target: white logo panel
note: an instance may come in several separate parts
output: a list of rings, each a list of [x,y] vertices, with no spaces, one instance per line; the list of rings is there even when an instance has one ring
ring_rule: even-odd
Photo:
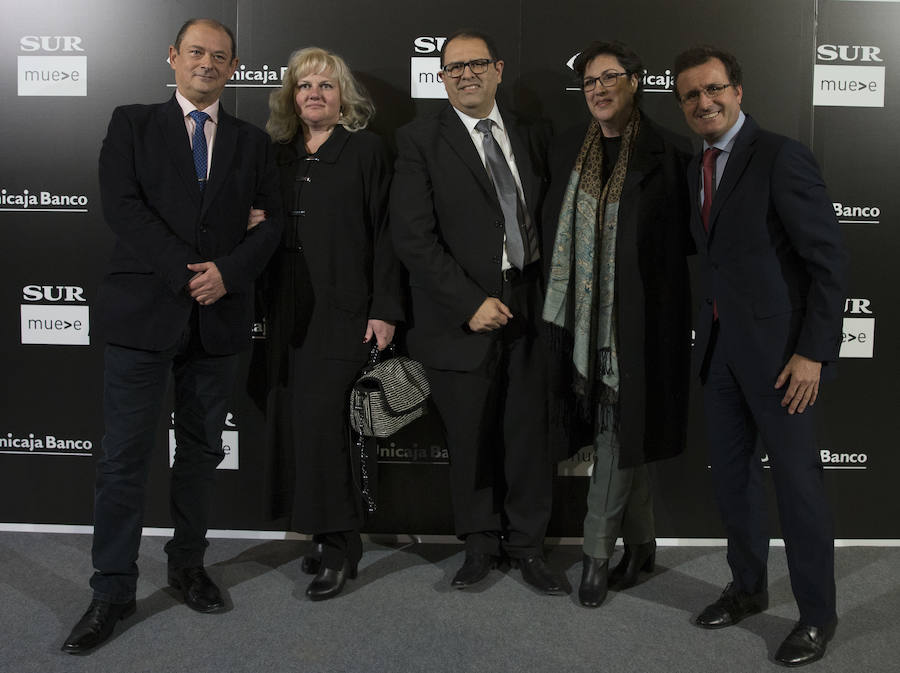
[[[844,317],[843,322],[843,332],[840,358],[872,358],[874,349],[875,317],[857,318]]]
[[[87,56],[18,56],[18,96],[87,96]]]
[[[89,345],[89,306],[33,305],[23,305],[21,307],[21,344]]]
[[[439,57],[411,57],[411,98],[446,99],[446,91],[443,84],[437,77],[441,67]]]
[[[813,101],[814,106],[879,107],[884,107],[885,67],[878,66],[820,65],[815,65]]]

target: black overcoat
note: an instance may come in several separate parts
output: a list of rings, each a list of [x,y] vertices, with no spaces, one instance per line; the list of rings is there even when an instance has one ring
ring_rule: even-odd
[[[267,332],[265,351],[267,363],[270,476],[275,514],[283,514],[293,500],[292,528],[308,533],[358,528],[358,499],[349,470],[348,393],[371,347],[363,343],[368,318],[399,322],[403,320],[403,269],[395,257],[388,227],[388,196],[391,177],[390,158],[382,139],[368,131],[349,132],[339,125],[314,155],[307,155],[302,138],[274,146],[285,212],[285,227],[281,245],[267,268],[262,293]]]
[[[620,467],[630,467],[680,454],[685,446],[689,379],[691,325],[690,292],[686,255],[692,251],[688,226],[689,208],[685,169],[690,158],[687,141],[659,127],[643,116],[632,153],[619,207],[616,253],[615,298],[620,377],[619,410]],[[549,162],[551,181],[543,210],[545,265],[549,269],[563,195],[587,130],[586,122],[558,136],[551,145]],[[571,415],[557,420],[556,434],[578,444],[593,434],[571,426],[580,422]],[[567,372],[571,369],[571,353],[557,353],[551,367],[556,369],[555,381],[568,380]],[[560,384],[555,395],[571,396],[570,387]]]

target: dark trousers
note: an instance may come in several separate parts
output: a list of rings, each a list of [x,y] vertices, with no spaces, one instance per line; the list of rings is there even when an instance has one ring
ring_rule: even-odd
[[[510,557],[520,558],[540,553],[552,506],[553,465],[547,448],[546,367],[541,344],[537,341],[534,323],[541,297],[536,275],[533,271],[505,282],[501,299],[515,316],[508,325],[494,332],[491,347],[483,364],[471,372],[427,369],[433,400],[442,419],[450,460],[451,487],[456,535],[465,541],[467,550],[498,555],[502,548]]]
[[[145,351],[108,344],[105,353],[104,390],[105,434],[102,441],[103,455],[98,459],[95,493],[93,560],[95,571],[90,583],[96,598],[119,603],[128,601],[135,595],[138,573],[137,560],[144,514],[145,488],[151,460],[167,460],[167,453],[157,444],[157,429],[170,371],[174,372],[176,455],[171,473],[170,508],[175,534],[165,547],[172,569],[203,564],[211,496],[216,467],[224,457],[221,436],[229,398],[237,371],[238,355],[212,356],[204,352],[200,342],[195,315],[178,344],[165,351]]]
[[[758,436],[766,447],[774,483],[792,588],[803,624],[823,627],[836,617],[833,528],[831,513],[824,486],[822,468],[815,441],[814,407],[810,407],[802,414],[789,415],[780,404],[785,390],[752,388],[740,366],[740,344],[731,349],[719,333],[713,345],[704,392],[705,413],[710,447],[711,466],[717,500],[728,538],[728,560],[737,588],[753,594],[765,588],[769,540],[762,466],[755,450]]]

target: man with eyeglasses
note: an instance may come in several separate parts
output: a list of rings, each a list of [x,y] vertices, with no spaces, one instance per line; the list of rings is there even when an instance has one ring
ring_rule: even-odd
[[[821,659],[837,625],[832,520],[816,445],[814,409],[821,379],[833,377],[841,340],[846,257],[832,203],[810,150],[796,141],[763,130],[740,110],[743,94],[741,68],[733,55],[712,47],[694,47],[677,56],[674,69],[675,91],[689,127],[703,139],[703,153],[690,164],[688,177],[692,208],[691,229],[700,257],[701,302],[696,331],[695,370],[702,379],[712,475],[728,541],[728,560],[733,577],[719,599],[704,609],[695,621],[699,627],[714,629],[730,626],[768,607],[767,560],[769,541],[762,468],[756,444],[761,439],[769,458],[793,591],[799,607],[799,620],[775,654],[776,661],[790,667]]]
[[[460,590],[480,583],[504,556],[521,569],[524,580],[545,594],[568,593],[564,579],[546,565],[541,550],[550,513],[553,466],[547,447],[546,371],[536,334],[542,302],[538,222],[545,175],[546,127],[522,123],[496,104],[496,94],[505,66],[491,38],[474,30],[451,34],[442,47],[440,73],[450,104],[436,116],[417,120],[397,132],[398,157],[391,195],[391,223],[396,252],[410,272],[412,311],[408,340],[409,352],[427,366],[433,400],[442,419],[450,460],[450,477],[456,535],[465,542],[465,561],[451,583]]]

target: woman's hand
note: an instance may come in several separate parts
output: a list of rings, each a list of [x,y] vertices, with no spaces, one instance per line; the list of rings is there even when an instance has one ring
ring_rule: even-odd
[[[395,323],[376,319],[369,319],[367,323],[367,327],[363,343],[369,343],[374,334],[379,351],[383,351],[392,342],[395,331]]]
[[[266,219],[266,214],[265,210],[259,209],[251,208],[249,212],[247,231],[249,231],[256,227],[258,224]]]

